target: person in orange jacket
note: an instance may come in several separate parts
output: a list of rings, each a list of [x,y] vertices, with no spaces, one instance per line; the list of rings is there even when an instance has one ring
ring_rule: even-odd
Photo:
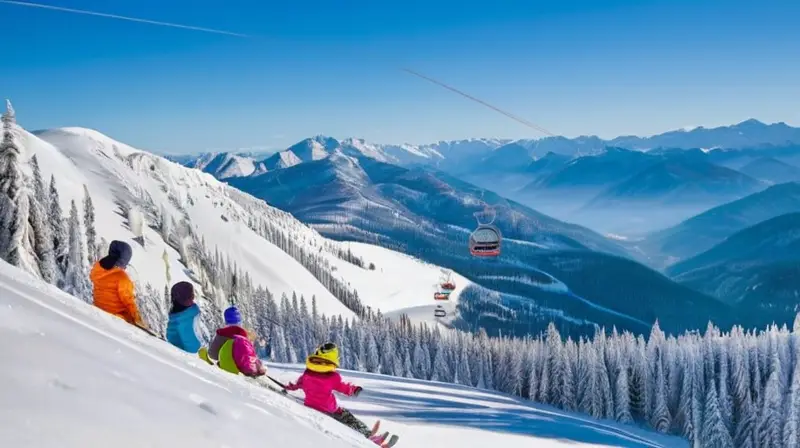
[[[90,273],[90,278],[93,284],[93,294],[95,306],[132,324],[144,328],[135,299],[134,285],[125,270],[132,257],[132,249],[128,243],[115,240],[110,243],[108,255],[96,262]]]

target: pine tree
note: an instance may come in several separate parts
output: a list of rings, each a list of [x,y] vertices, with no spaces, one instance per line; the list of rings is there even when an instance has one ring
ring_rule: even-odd
[[[473,385],[471,376],[469,356],[466,343],[461,348],[458,363],[456,367],[456,383],[472,387]]]
[[[570,411],[576,410],[578,405],[577,400],[577,394],[575,384],[575,373],[573,367],[573,350],[577,350],[572,340],[568,340],[562,351],[561,361],[562,367],[561,369],[563,373],[561,379],[561,393],[560,402],[561,408]]]
[[[34,249],[39,270],[42,280],[50,284],[55,284],[59,276],[58,276],[55,257],[52,245],[53,241],[51,230],[49,224],[45,207],[32,196],[30,202],[31,205],[29,219],[29,223],[34,235]]]
[[[11,103],[7,100],[7,110],[2,116],[2,139],[0,143],[0,256],[10,264],[37,276],[41,276],[35,252],[35,234],[30,222],[31,208],[31,198],[30,183],[22,169],[22,147],[18,140],[18,132],[16,128],[16,117]]]
[[[679,427],[681,435],[690,441],[694,441],[695,431],[694,422],[692,397],[694,377],[694,360],[689,350],[683,350],[680,358],[682,375],[681,387],[677,412],[675,416],[675,421]]]
[[[84,208],[84,221],[86,237],[86,241],[87,261],[90,266],[96,261],[97,247],[97,236],[95,228],[95,213],[92,199],[87,186],[84,183],[84,200],[83,204]]]
[[[377,344],[374,336],[374,332],[370,331],[367,334],[365,366],[368,372],[375,373],[379,372],[380,368],[380,358],[378,352]]]
[[[776,348],[773,348],[771,357],[770,374],[764,392],[764,400],[762,409],[760,414],[759,429],[759,433],[760,439],[758,444],[759,448],[780,448],[782,443],[783,421],[782,407],[783,403],[780,375],[781,377],[781,367]]]
[[[701,435],[701,446],[709,448],[729,448],[733,446],[733,442],[722,420],[715,388],[710,386],[707,391],[703,413],[704,417]]]
[[[617,376],[615,384],[615,396],[614,400],[615,410],[615,419],[622,423],[632,423],[633,421],[630,409],[630,401],[628,375],[628,367],[623,364]]]
[[[51,175],[49,190],[49,206],[48,210],[49,226],[51,230],[52,243],[54,256],[57,269],[55,283],[59,288],[64,289],[64,279],[66,274],[67,262],[69,247],[69,238],[62,211],[60,204],[60,200],[55,178]]]
[[[79,214],[75,201],[73,200],[71,204],[70,214],[68,224],[69,228],[68,233],[69,237],[69,241],[68,245],[69,249],[66,264],[66,273],[65,278],[64,291],[91,304],[92,302],[92,297],[88,281],[87,270],[84,263],[85,257],[83,242],[82,240],[83,236]]]
[[[49,205],[49,199],[44,181],[42,177],[37,155],[34,154],[29,161],[32,169],[33,177],[34,196],[36,201],[40,204],[45,207]]]
[[[651,426],[656,430],[663,433],[667,432],[671,425],[671,418],[667,407],[666,386],[666,382],[662,365],[659,354],[656,359],[653,360],[655,364],[655,377],[654,402],[654,408],[651,415]]]
[[[800,448],[800,362],[795,362],[794,368],[792,374],[790,390],[786,411],[787,414],[783,429],[783,436],[784,448]]]

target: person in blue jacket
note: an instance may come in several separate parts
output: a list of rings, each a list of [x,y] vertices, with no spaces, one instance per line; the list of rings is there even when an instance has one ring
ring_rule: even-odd
[[[166,333],[167,341],[179,348],[190,353],[197,353],[201,347],[207,343],[210,338],[209,333],[203,322],[198,305],[194,303],[194,289],[192,284],[184,280],[173,285],[171,289],[171,295],[172,307],[169,313],[169,318]]]

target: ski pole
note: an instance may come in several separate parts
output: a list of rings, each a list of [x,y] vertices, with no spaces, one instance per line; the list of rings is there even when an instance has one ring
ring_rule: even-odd
[[[265,375],[266,377],[267,378],[285,390],[286,386],[282,383],[279,381],[268,375]]]

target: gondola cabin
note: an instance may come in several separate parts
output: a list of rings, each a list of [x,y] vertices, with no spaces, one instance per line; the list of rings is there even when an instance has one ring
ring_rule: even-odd
[[[434,294],[434,299],[437,300],[448,300],[449,298],[449,294],[444,293],[440,292],[438,292]]]
[[[441,285],[441,289],[446,292],[450,292],[454,291],[456,287],[454,283],[449,281],[447,282],[446,282]]]
[[[446,311],[442,308],[436,308],[434,311],[434,316],[437,318],[442,318],[447,316]]]
[[[499,230],[493,226],[485,225],[481,225],[469,236],[469,250],[472,255],[478,257],[495,257],[500,255],[502,237]]]

